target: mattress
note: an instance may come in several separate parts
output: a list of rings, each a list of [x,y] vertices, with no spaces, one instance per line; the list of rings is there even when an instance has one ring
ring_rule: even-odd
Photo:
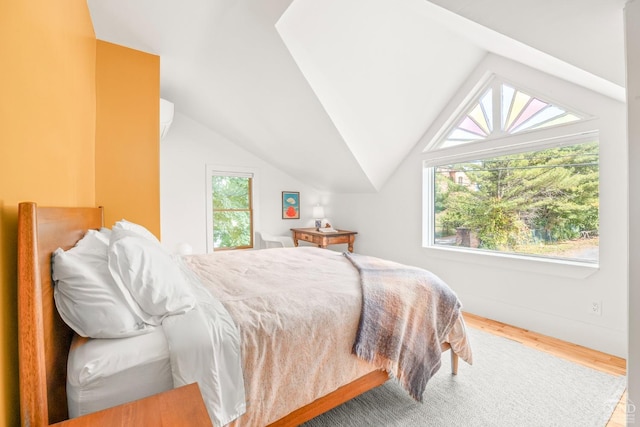
[[[71,345],[67,369],[67,395],[69,414],[71,418],[139,399],[173,388],[173,383],[167,343],[162,328],[156,328],[150,333],[133,337],[116,339],[89,339],[76,336]]]

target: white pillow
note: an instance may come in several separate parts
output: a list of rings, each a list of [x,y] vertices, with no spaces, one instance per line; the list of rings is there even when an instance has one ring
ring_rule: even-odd
[[[105,227],[101,227],[99,231],[99,236],[106,244],[108,246],[110,239],[110,238],[112,231],[109,229]]]
[[[159,244],[160,243],[156,236],[143,226],[123,219],[114,224],[111,231],[122,230],[128,230],[138,234],[139,235]]]
[[[107,257],[108,245],[98,231],[89,230],[76,246],[66,251],[59,248],[52,254],[52,277],[54,281],[54,297],[56,306],[61,317],[75,332],[82,336],[96,338],[118,338],[142,334],[150,331],[151,327],[145,324],[140,316],[136,315],[129,307],[134,302],[130,296],[128,301],[117,286],[108,270]]]
[[[170,254],[157,242],[135,231],[114,226],[112,233],[108,252],[109,268],[116,283],[124,292],[128,291],[146,315],[143,319],[148,323],[156,325],[160,324],[163,318],[169,315],[187,312],[195,306],[195,300],[188,283],[180,267]]]

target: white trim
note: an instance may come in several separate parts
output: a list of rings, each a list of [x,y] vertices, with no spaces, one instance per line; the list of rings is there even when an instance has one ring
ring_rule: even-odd
[[[432,167],[428,168],[423,168],[423,200],[422,213],[429,212],[429,215],[422,215],[423,223],[422,247],[433,247],[435,239],[435,199],[433,191],[435,183],[435,169]]]
[[[543,273],[551,276],[584,279],[600,271],[599,263],[593,262],[583,262],[570,259],[562,259],[540,256],[530,256],[521,254],[509,253],[486,250],[433,245],[423,248],[429,251],[429,256],[449,260],[454,260],[466,265],[472,263],[499,269],[508,269],[516,271],[531,273]]]
[[[481,94],[485,92],[494,81],[496,74],[490,71],[486,71],[468,93],[457,106],[449,117],[430,140],[423,150],[423,152],[429,152],[437,149],[437,147],[446,137],[468,111],[478,100]]]
[[[492,156],[497,156],[556,147],[571,145],[595,141],[599,139],[598,122],[597,118],[578,122],[561,125],[556,127],[524,132],[491,140],[486,140],[440,149],[435,149],[423,154],[424,167],[438,166],[449,163],[481,159]]]
[[[211,165],[207,164],[205,178],[206,228],[206,249],[208,254],[214,252],[213,231],[213,203],[211,183],[212,176],[239,176],[252,178],[252,193],[253,219],[253,231],[259,230],[258,217],[259,204],[258,197],[258,180],[259,170],[255,168],[240,167],[225,165]],[[254,248],[256,242],[254,238]]]

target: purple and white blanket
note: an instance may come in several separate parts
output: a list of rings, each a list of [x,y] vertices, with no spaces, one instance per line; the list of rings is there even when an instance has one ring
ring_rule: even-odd
[[[355,355],[383,369],[396,378],[415,400],[422,402],[422,396],[427,383],[440,367],[442,349],[441,345],[446,339],[452,327],[460,315],[461,304],[456,295],[440,278],[426,270],[373,257],[350,253],[344,253],[359,271],[362,286],[363,302],[360,320],[353,351]]]

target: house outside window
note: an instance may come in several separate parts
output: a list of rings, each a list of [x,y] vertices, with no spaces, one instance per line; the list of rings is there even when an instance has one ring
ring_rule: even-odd
[[[207,203],[207,244],[209,252],[220,250],[244,249],[253,248],[254,222],[254,173],[250,172],[221,170],[213,167],[207,167],[208,198]]]
[[[426,150],[424,175],[425,207],[425,246],[477,251],[489,254],[505,253],[530,257],[542,257],[589,263],[598,263],[599,235],[599,198],[598,133],[588,115],[545,100],[500,79],[494,77],[460,115],[454,118]]]

